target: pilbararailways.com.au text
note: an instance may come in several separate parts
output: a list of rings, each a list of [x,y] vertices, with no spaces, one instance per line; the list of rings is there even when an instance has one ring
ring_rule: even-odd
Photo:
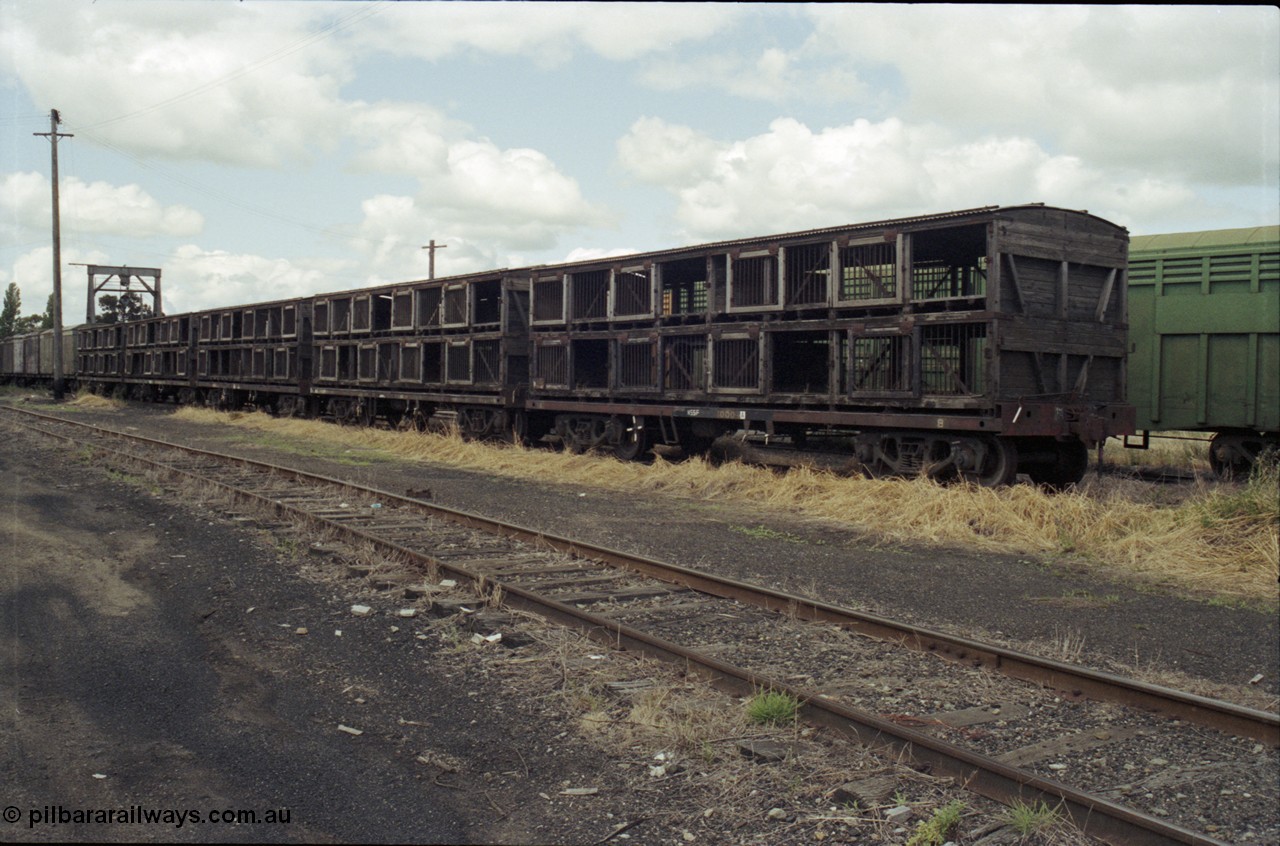
[[[22,809],[11,805],[3,809],[3,821],[12,825],[25,819],[27,828],[48,827],[63,825],[167,825],[179,829],[186,825],[278,825],[290,823],[291,812],[288,808],[267,810],[237,809],[230,808],[205,810],[170,808],[153,808],[141,805],[111,808],[69,808],[58,804]]]

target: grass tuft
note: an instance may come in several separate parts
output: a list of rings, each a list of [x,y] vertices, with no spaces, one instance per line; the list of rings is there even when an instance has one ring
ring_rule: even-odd
[[[907,842],[907,846],[940,846],[947,842],[949,833],[958,825],[965,806],[963,802],[955,800],[935,810],[929,819],[918,823],[915,831]]]
[[[761,725],[789,725],[796,722],[799,710],[799,701],[789,694],[773,691],[762,691],[747,702],[747,716],[750,722]]]
[[[1062,824],[1064,820],[1060,813],[1042,800],[1028,804],[1018,798],[1003,814],[1003,820],[1023,837],[1050,829]]]

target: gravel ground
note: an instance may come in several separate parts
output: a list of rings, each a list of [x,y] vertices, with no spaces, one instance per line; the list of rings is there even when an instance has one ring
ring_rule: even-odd
[[[141,477],[86,463],[68,450],[1,424],[0,470],[7,482],[0,519],[6,574],[0,589],[0,694],[5,742],[0,752],[3,840],[23,842],[369,842],[559,844],[699,844],[902,843],[942,805],[963,802],[962,842],[994,846],[1016,842],[997,807],[940,780],[875,758],[855,746],[797,727],[763,728],[746,723],[741,704],[681,678],[675,670],[611,652],[535,620],[509,620],[507,646],[476,645],[455,620],[399,616],[407,600],[348,575],[343,556],[310,554],[283,526],[266,528],[193,490],[181,499]],[[738,744],[769,741],[787,752],[780,761],[744,755]],[[874,796],[855,799],[837,793],[843,784],[869,780],[876,783]],[[1043,843],[1082,846],[1088,841],[1068,829],[1054,829]],[[257,820],[226,823],[211,818],[228,812],[255,813]],[[367,604],[374,613],[355,616],[354,604]]]
[[[1040,651],[1079,651],[1079,662],[1105,669],[1129,667],[1178,674],[1237,689],[1235,697],[1258,705],[1280,696],[1280,630],[1274,612],[1215,603],[1109,577],[1066,557],[1047,559],[971,552],[963,549],[876,544],[846,529],[779,512],[694,500],[682,501],[501,478],[445,466],[411,463],[370,453],[351,457],[361,462],[270,448],[241,429],[172,420],[172,408],[131,404],[126,411],[76,412],[76,419],[130,429],[235,454],[271,460],[399,493],[429,488],[434,503],[506,520],[529,527],[763,584],[823,600],[975,637],[984,636]]]
[[[602,753],[583,733],[578,713],[599,703],[563,705],[568,684],[518,695],[547,655],[498,660],[466,650],[449,628],[402,626],[390,634],[386,620],[350,620],[352,585],[309,564],[282,578],[280,548],[257,534],[229,538],[218,510],[170,520],[168,497],[160,531],[153,502],[130,503],[130,486],[84,482],[50,450],[34,446],[0,466],[6,474],[23,465],[32,490],[10,501],[9,526],[46,514],[50,526],[78,526],[67,538],[97,563],[85,573],[43,564],[28,569],[5,596],[6,638],[54,644],[41,659],[15,648],[13,676],[20,740],[0,765],[6,783],[22,785],[11,803],[24,809],[106,797],[116,806],[169,799],[207,807],[293,808],[306,822],[288,829],[192,827],[156,838],[154,829],[34,829],[17,832],[18,839],[244,839],[451,842],[599,842],[612,832],[620,842],[905,842],[908,829],[872,812],[860,823],[826,803],[844,780],[885,767],[840,748],[770,771],[693,773],[671,783],[645,780],[656,747],[642,743]],[[1274,616],[1127,586],[1061,560],[1050,562],[953,550],[876,546],[839,528],[722,504],[668,501],[496,478],[452,468],[360,455],[358,461],[266,448],[236,428],[175,422],[169,409],[137,405],[123,411],[75,412],[76,418],[228,452],[272,459],[396,492],[429,488],[434,502],[972,635],[995,634],[1014,644],[1080,644],[1094,666],[1142,665],[1238,689],[1242,698],[1275,695],[1278,647]],[[896,771],[899,797],[922,809],[947,801],[946,787]],[[998,820],[969,801],[974,815],[959,843],[1004,843]],[[597,672],[596,659],[558,644],[558,674],[563,683],[575,661]],[[63,605],[27,601],[60,585]],[[358,738],[336,731],[337,724],[377,726]],[[78,688],[73,696],[45,690],[45,679]],[[150,627],[141,647],[134,632],[144,611]],[[589,784],[599,792],[589,798],[560,792]],[[343,630],[319,650],[315,633]],[[77,704],[59,711],[48,704],[56,695]],[[101,539],[129,535],[134,548]],[[599,686],[583,685],[583,698],[599,697]],[[78,655],[64,670],[53,656]],[[183,778],[163,775],[177,761]],[[264,597],[249,613],[245,596]],[[434,665],[444,651],[454,667]],[[1160,789],[1135,777],[1136,789]],[[85,767],[107,779],[85,780]],[[155,666],[183,668],[171,677]]]

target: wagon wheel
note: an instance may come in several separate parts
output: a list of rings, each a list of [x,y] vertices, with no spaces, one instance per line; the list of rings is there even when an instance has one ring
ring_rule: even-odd
[[[1209,451],[1209,459],[1212,470],[1217,477],[1226,480],[1248,477],[1259,455],[1266,447],[1266,443],[1260,438],[1236,434],[1218,433],[1211,441]]]
[[[1059,475],[1056,483],[1056,487],[1065,487],[1069,485],[1078,484],[1083,478],[1088,468],[1089,460],[1088,449],[1082,441],[1072,440],[1057,443],[1058,461],[1056,467]]]
[[[1080,441],[1057,442],[1053,446],[1057,458],[1050,462],[1027,463],[1021,469],[1030,477],[1031,481],[1050,490],[1059,491],[1082,480],[1088,467],[1089,456],[1087,447]]]
[[[1012,483],[1017,474],[1017,451],[1012,441],[1007,439],[989,438],[983,440],[984,454],[981,465],[978,470],[963,473],[965,479],[983,487],[996,487]]]
[[[568,435],[562,438],[562,443],[565,451],[573,455],[580,455],[585,454],[590,447],[590,444],[582,439],[576,431],[570,431]]]
[[[640,417],[632,417],[630,426],[622,426],[621,421],[617,421],[617,425],[622,429],[620,443],[613,448],[613,455],[621,461],[634,461],[648,450],[648,434],[644,424],[644,419]]]

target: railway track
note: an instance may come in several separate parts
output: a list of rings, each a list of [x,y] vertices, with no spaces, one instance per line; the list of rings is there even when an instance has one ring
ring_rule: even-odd
[[[1213,799],[1256,772],[1275,772],[1280,717],[1015,652],[502,523],[393,494],[267,464],[200,451],[65,420],[21,411],[37,430],[82,445],[114,449],[165,474],[216,487],[289,519],[331,532],[422,568],[428,576],[470,580],[489,598],[583,630],[606,643],[681,664],[726,690],[745,696],[763,688],[787,692],[803,702],[803,716],[901,760],[956,779],[972,791],[999,801],[1042,801],[1064,810],[1084,832],[1114,843],[1215,843],[1236,837],[1229,821],[1214,817]],[[1194,764],[1184,778],[1148,765],[1175,757]],[[1268,801],[1265,783],[1257,801]]]

